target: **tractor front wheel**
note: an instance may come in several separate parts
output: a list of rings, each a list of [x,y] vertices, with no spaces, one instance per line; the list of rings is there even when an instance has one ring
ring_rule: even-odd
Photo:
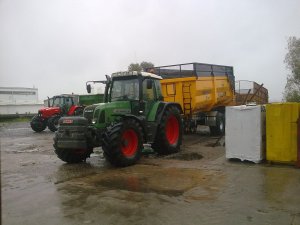
[[[165,111],[160,122],[160,126],[158,128],[157,134],[154,142],[152,145],[152,147],[157,153],[162,154],[166,154],[175,153],[179,151],[182,140],[182,124],[180,115],[179,110],[175,107],[170,107],[165,110]]]
[[[105,158],[112,164],[116,166],[120,166],[122,167],[132,165],[136,163],[140,159],[143,146],[143,134],[142,129],[138,122],[133,119],[126,119],[122,121],[109,127],[108,127],[106,131],[103,136],[103,143],[102,147],[104,154]]]
[[[57,140],[55,136],[53,147],[54,145],[55,152],[58,157],[59,158],[63,161],[69,163],[77,163],[84,162],[90,155],[93,151],[93,148],[91,147],[79,149],[69,149],[61,148],[57,147]]]
[[[51,117],[48,119],[48,126],[49,130],[53,132],[57,131],[58,127],[58,121],[61,117],[60,115],[56,115]]]
[[[36,116],[33,117],[30,123],[32,130],[36,132],[41,132],[46,129],[47,126],[45,121],[42,120],[42,118],[36,115]]]

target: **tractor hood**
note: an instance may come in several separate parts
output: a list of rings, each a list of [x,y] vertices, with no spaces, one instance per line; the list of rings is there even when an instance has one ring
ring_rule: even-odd
[[[60,112],[60,108],[58,107],[47,107],[40,109],[38,112],[38,114],[42,116],[43,117],[47,118],[55,114],[59,114]]]
[[[115,101],[117,102],[112,102],[104,104],[101,108],[102,109],[106,111],[104,112],[108,115],[106,116],[115,116],[119,115],[130,114],[131,112],[131,102],[129,101]],[[108,122],[110,122],[109,120]]]
[[[131,102],[129,101],[117,101],[115,102],[101,103],[86,107],[84,111],[84,117],[87,118],[90,124],[92,123],[96,125],[96,127],[101,127],[114,121],[115,121],[116,116],[118,116],[131,113]]]

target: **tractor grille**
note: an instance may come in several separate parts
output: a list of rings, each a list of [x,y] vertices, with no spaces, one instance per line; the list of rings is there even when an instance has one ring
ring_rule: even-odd
[[[89,124],[93,123],[92,122],[94,111],[97,106],[95,105],[90,105],[92,106],[88,106],[84,109],[84,113],[83,116],[87,119]]]

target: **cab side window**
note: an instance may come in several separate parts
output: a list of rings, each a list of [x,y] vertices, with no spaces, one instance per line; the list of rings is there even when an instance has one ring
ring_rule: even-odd
[[[153,80],[149,80],[152,82],[152,87],[151,89],[147,89],[147,83],[149,79],[145,79],[143,82],[143,99],[146,101],[154,101],[155,99],[155,86]]]
[[[70,98],[65,98],[65,105],[70,106],[72,106],[72,99]]]

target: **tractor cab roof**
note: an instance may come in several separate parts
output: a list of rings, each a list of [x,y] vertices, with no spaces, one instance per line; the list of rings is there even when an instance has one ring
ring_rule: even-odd
[[[130,71],[131,72],[127,71],[126,71],[124,72],[117,72],[112,74],[111,77],[113,78],[134,76],[138,76],[149,77],[155,79],[162,79],[162,77],[158,75],[152,73],[146,72]]]

